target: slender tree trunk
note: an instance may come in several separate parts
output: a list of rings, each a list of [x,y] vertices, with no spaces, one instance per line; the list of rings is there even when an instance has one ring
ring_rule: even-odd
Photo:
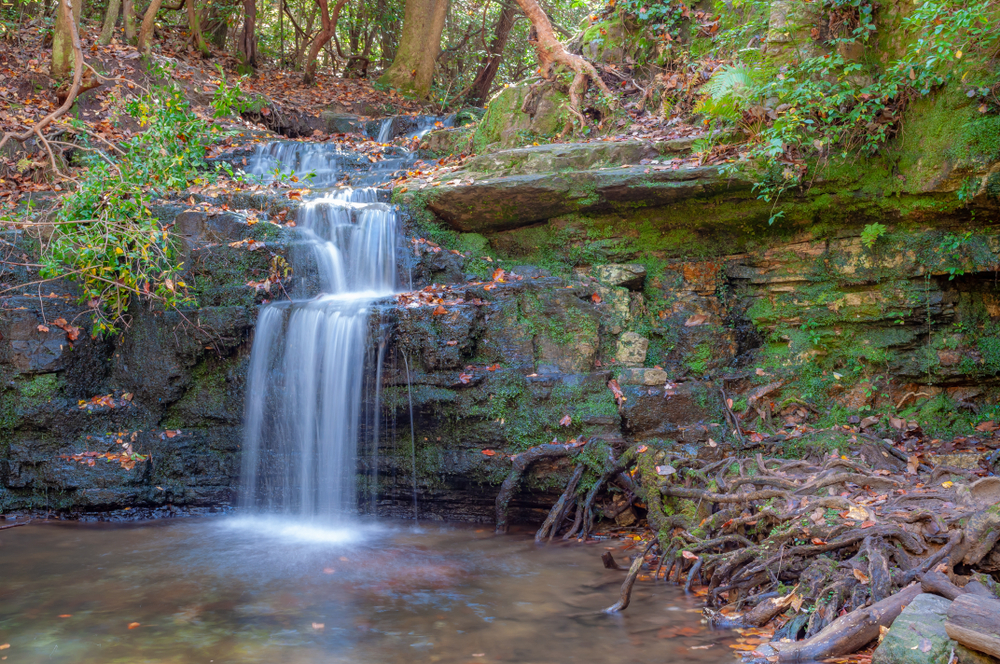
[[[186,8],[188,19],[189,27],[195,46],[201,53],[203,58],[209,57],[211,52],[204,39],[200,28],[198,15],[195,7],[194,0],[186,0]],[[109,0],[113,2],[116,0]]]
[[[584,95],[591,80],[598,85],[607,98],[614,103],[614,98],[610,90],[600,77],[592,64],[580,56],[569,53],[556,36],[552,25],[547,15],[536,0],[515,0],[521,9],[531,22],[535,30],[536,38],[532,42],[536,48],[538,60],[545,77],[550,79],[555,75],[553,70],[556,65],[563,65],[576,73],[569,89],[570,107],[579,113]],[[571,124],[567,123],[566,131],[571,129]]]
[[[483,106],[489,97],[489,92],[502,60],[502,55],[515,21],[517,9],[513,0],[505,0],[501,12],[494,29],[494,34],[487,53],[474,80],[470,91],[466,99],[469,104],[477,106]]]
[[[387,21],[386,16],[389,12],[389,8],[386,0],[377,0],[376,8],[379,19],[376,21],[380,38],[380,67],[384,69],[391,65],[394,58],[397,43],[396,36],[399,31],[398,21]]]
[[[103,45],[108,45],[113,37],[114,28],[118,18],[121,2],[121,0],[109,0],[108,6],[105,16],[101,34],[98,42]]]
[[[78,27],[82,6],[82,0],[72,0],[71,4],[67,5],[68,0],[57,0],[56,20],[53,35],[52,59],[50,75],[54,82],[67,78],[74,65],[75,59],[70,21]]]
[[[126,39],[130,43],[134,41],[136,37],[135,12],[135,0],[124,0],[122,9],[123,19],[123,23]]]
[[[315,83],[315,76],[317,65],[317,58],[320,51],[334,35],[341,10],[347,0],[338,0],[330,15],[327,0],[316,0],[319,7],[322,27],[315,37],[310,47],[306,60],[305,72],[303,82],[307,84]]]
[[[244,10],[244,23],[240,38],[239,48],[244,64],[252,68],[256,68],[258,63],[257,47],[256,24],[257,13],[256,0],[243,0]]]
[[[381,83],[416,97],[425,98],[429,95],[433,78],[435,64],[441,48],[441,37],[449,5],[448,0],[406,0],[402,34],[393,63],[380,79]]]
[[[144,15],[138,34],[137,43],[137,47],[140,53],[144,54],[148,54],[152,47],[153,30],[155,21],[155,17],[163,0],[152,0]]]

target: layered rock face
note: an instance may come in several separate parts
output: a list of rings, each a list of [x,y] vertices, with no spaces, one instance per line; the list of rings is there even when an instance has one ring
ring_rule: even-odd
[[[994,407],[1000,362],[1000,306],[993,284],[1000,238],[987,222],[997,211],[990,164],[962,165],[945,160],[892,175],[871,162],[866,182],[838,171],[789,199],[786,218],[769,225],[769,205],[757,200],[748,182],[692,160],[686,143],[596,142],[497,150],[474,158],[442,185],[396,193],[410,217],[404,266],[415,290],[435,283],[443,305],[405,299],[381,304],[377,323],[391,329],[381,379],[377,442],[358,462],[366,509],[393,514],[413,513],[414,475],[420,516],[488,520],[511,454],[543,442],[595,435],[615,446],[625,441],[666,440],[706,455],[731,441],[724,396],[750,429],[763,417],[776,427],[840,422],[850,415],[888,415],[947,435],[970,432],[975,413]],[[284,265],[295,248],[293,200],[250,193],[230,193],[166,203],[157,211],[164,224],[176,223],[200,309],[175,313],[133,306],[130,327],[117,339],[72,338],[66,327],[87,326],[71,283],[47,282],[3,302],[0,318],[0,509],[100,510],[229,505],[237,483],[247,360],[258,304],[282,296],[308,274],[287,274]],[[534,470],[514,511],[549,506],[566,469],[543,466]],[[128,468],[102,457],[62,458],[76,454],[116,452],[126,444],[149,458]],[[11,230],[4,239],[29,264],[38,240]],[[974,171],[985,183],[973,198],[959,201],[952,185]],[[20,266],[7,266],[1,275],[4,288],[37,280]],[[879,187],[894,181],[892,198]]]
[[[183,244],[187,283],[193,287],[201,308],[188,311],[159,311],[133,303],[128,327],[118,339],[92,338],[74,285],[64,281],[44,282],[34,294],[4,298],[0,321],[0,512],[20,509],[84,511],[155,508],[174,509],[178,506],[226,506],[232,501],[239,462],[246,366],[257,304],[273,294],[244,285],[249,281],[264,281],[289,248],[286,229],[268,223],[252,223],[270,204],[262,200],[250,216],[222,211],[217,203],[207,207],[178,201],[153,210],[164,223],[175,223]],[[3,239],[23,257],[35,256],[37,244],[27,231],[10,231]],[[64,457],[85,452],[119,456],[127,446],[149,459],[130,465],[100,456],[71,460]],[[37,278],[13,266],[0,274],[5,289]]]

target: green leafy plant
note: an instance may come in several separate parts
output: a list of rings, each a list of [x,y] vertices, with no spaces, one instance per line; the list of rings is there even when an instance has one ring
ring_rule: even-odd
[[[151,94],[120,105],[145,131],[121,145],[121,154],[92,153],[88,160],[89,168],[76,191],[64,198],[51,224],[52,232],[42,244],[42,278],[68,278],[81,284],[81,301],[89,305],[93,318],[92,334],[116,333],[127,320],[127,309],[134,298],[154,300],[169,308],[194,303],[186,284],[178,277],[183,267],[174,235],[156,219],[150,207],[152,199],[195,183],[203,183],[214,178],[205,160],[207,146],[221,137],[217,130],[193,114],[178,87],[155,88]]]
[[[875,222],[865,226],[861,234],[861,240],[863,245],[871,250],[888,231],[886,226],[877,222]]]

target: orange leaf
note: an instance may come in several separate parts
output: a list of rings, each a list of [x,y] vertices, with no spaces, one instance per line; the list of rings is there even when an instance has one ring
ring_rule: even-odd
[[[697,560],[698,556],[695,554],[689,551],[683,551],[682,553],[682,557],[689,560]]]
[[[568,427],[572,424],[572,419],[570,415],[566,414],[560,420],[558,425]]]
[[[495,456],[496,452],[492,450],[488,449],[484,449],[483,451],[482,449],[482,454],[489,457]]]
[[[873,527],[877,524],[873,521],[868,520],[863,522],[862,521],[861,528],[864,529],[872,527]]]
[[[141,623],[137,622],[133,622],[128,624],[128,629],[132,629],[140,627]]]
[[[601,303],[602,299],[600,295],[598,293],[594,293],[591,295],[591,299],[593,303],[597,304]]]
[[[432,314],[435,315],[443,315],[447,314],[447,309],[446,309],[442,306],[438,305],[433,311]]]

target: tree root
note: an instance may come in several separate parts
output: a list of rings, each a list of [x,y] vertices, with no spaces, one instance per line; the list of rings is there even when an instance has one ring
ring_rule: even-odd
[[[658,542],[654,539],[648,543],[644,549],[637,556],[633,561],[629,569],[627,577],[620,590],[620,598],[616,603],[604,610],[605,613],[613,613],[621,611],[627,608],[630,602],[631,594],[633,587],[639,572],[644,562],[645,556],[653,546]]]
[[[543,444],[511,457],[512,468],[502,485],[496,500],[496,533],[506,533],[509,527],[508,520],[508,507],[524,473],[530,465],[539,460],[569,456],[575,456],[582,448],[582,444],[575,445]]]

